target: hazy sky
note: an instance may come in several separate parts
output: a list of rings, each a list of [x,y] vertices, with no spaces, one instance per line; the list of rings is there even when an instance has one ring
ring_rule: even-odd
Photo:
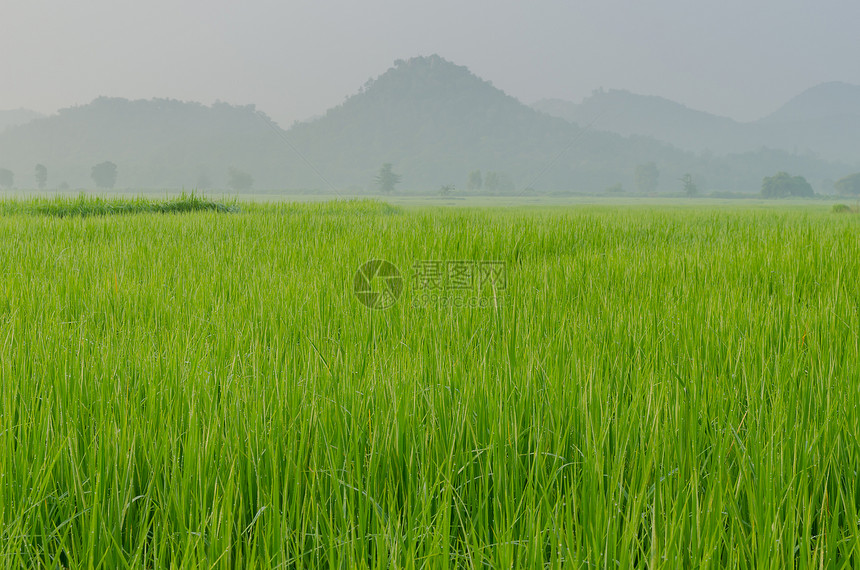
[[[436,53],[469,69],[527,104],[548,96],[579,101],[597,88],[619,88],[671,98],[696,108],[747,121],[765,115],[804,89],[821,82],[837,80],[860,84],[859,2],[855,0],[728,0],[701,2],[686,0],[625,1],[497,0],[437,0],[421,3],[379,0],[287,0],[0,0],[0,109],[24,107],[44,112],[87,102],[100,95],[134,98],[164,97],[205,102],[254,103],[284,125],[322,113],[389,68],[394,60]]]

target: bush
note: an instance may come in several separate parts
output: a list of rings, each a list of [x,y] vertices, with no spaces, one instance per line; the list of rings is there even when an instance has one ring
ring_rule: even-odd
[[[842,178],[834,183],[834,188],[841,194],[848,194],[855,195],[860,194],[860,173],[856,173]]]
[[[762,186],[762,196],[769,198],[796,197],[814,197],[814,192],[811,186],[803,176],[792,176],[785,172],[780,172],[773,176],[764,178]]]

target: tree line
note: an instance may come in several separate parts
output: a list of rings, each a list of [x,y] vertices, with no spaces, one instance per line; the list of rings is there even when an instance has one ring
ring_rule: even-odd
[[[118,178],[118,168],[116,164],[110,161],[104,161],[92,167],[90,176],[97,188],[104,189],[114,189]],[[231,189],[237,191],[246,191],[252,188],[255,179],[249,173],[231,166],[227,173],[227,186]],[[43,164],[39,163],[34,166],[34,177],[38,190],[44,190],[48,185],[48,168]],[[0,168],[0,188],[9,189],[15,188],[15,174],[12,170],[5,168]],[[198,180],[200,189],[208,188],[212,183],[204,173]],[[68,188],[64,182],[57,186],[61,189]]]
[[[804,177],[781,171],[772,176],[766,177],[762,180],[761,195],[766,198],[811,197],[815,195],[813,188]],[[473,170],[467,176],[465,187],[471,192],[508,193],[517,190],[514,182],[504,172]],[[649,162],[635,166],[634,179],[638,192],[652,195],[657,190],[660,174],[655,162]],[[118,166],[110,161],[105,161],[91,167],[91,179],[99,189],[113,189],[118,179]],[[402,176],[394,171],[392,163],[384,163],[374,179],[375,186],[382,194],[391,194],[402,181]],[[250,173],[230,166],[227,173],[227,187],[238,192],[250,190],[255,182]],[[841,195],[860,195],[860,172],[843,177],[832,184],[834,188]],[[684,196],[692,197],[700,193],[692,174],[686,173],[679,179]],[[34,178],[37,186],[41,191],[48,186],[48,168],[40,163],[34,166]],[[7,168],[0,168],[0,187],[11,190],[15,185],[15,173]],[[205,189],[211,186],[211,180],[203,173],[198,180],[198,188]],[[445,184],[440,191],[445,195],[452,193],[455,188],[453,184]],[[620,183],[605,190],[609,193],[624,192]],[[66,185],[60,184],[61,190]]]

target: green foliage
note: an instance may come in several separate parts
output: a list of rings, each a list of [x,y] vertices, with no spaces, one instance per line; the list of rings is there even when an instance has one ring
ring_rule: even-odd
[[[0,202],[0,215],[25,214],[55,217],[79,217],[147,213],[186,213],[199,211],[238,212],[238,205],[212,201],[200,195],[183,193],[178,197],[161,201],[144,198],[129,199],[125,198],[104,198],[82,194],[75,198],[60,197],[35,199],[27,201],[9,200]]]
[[[833,204],[831,211],[834,213],[850,213],[854,210],[849,206],[845,204]]]
[[[250,190],[254,183],[254,180],[250,173],[231,167],[228,171],[228,179],[227,184],[229,188],[235,191],[240,192]]]
[[[374,199],[349,199],[347,200],[333,200],[308,204],[304,203],[282,203],[266,208],[271,210],[273,206],[278,213],[292,215],[301,218],[309,214],[316,216],[357,218],[370,217],[379,217],[384,218],[402,214],[403,210],[399,207]]]
[[[40,190],[46,188],[48,175],[47,167],[40,163],[35,166],[34,170],[35,178],[37,185]]]
[[[113,162],[105,161],[92,167],[91,176],[97,187],[106,189],[110,189],[114,187],[117,179],[117,166]]]
[[[375,183],[379,191],[385,194],[390,194],[394,192],[396,185],[400,183],[402,179],[401,175],[394,173],[393,168],[391,163],[384,163],[375,178]]]
[[[860,194],[860,173],[857,173],[843,177],[834,183],[834,187],[840,194],[855,195]]]
[[[44,217],[21,213],[0,217],[0,292],[0,556],[4,567],[39,568],[455,568],[855,568],[860,561],[857,535],[860,449],[852,442],[860,421],[860,393],[857,389],[860,251],[856,216],[832,217],[826,209],[731,210],[564,208],[515,210],[399,209],[374,201],[245,206],[241,215],[214,214]],[[413,264],[419,260],[503,260],[508,272],[507,286],[486,307],[414,306]],[[370,312],[348,293],[356,268],[371,258],[389,259],[411,285],[387,312]]]
[[[639,192],[651,194],[655,192],[657,188],[659,179],[659,170],[654,162],[649,162],[644,164],[640,164],[636,166],[634,174],[635,183]]]
[[[14,174],[11,170],[4,168],[0,168],[0,186],[7,188],[11,188],[14,184]]]
[[[785,172],[778,172],[776,175],[763,178],[761,195],[768,198],[799,197],[810,197],[814,196],[814,192],[810,184],[801,176],[792,176]]]
[[[698,195],[699,191],[697,185],[694,183],[692,175],[687,172],[681,179],[683,187],[683,191],[686,196],[691,197]]]

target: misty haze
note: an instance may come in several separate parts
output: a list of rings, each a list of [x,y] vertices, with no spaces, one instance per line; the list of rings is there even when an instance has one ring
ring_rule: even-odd
[[[284,129],[254,105],[204,104],[166,99],[140,100],[100,97],[87,104],[64,109],[46,118],[21,110],[3,113],[7,127],[0,136],[3,168],[18,174],[14,188],[37,188],[32,164],[43,164],[50,174],[51,188],[85,189],[91,186],[90,166],[108,159],[118,166],[117,187],[130,192],[191,188],[293,194],[378,194],[374,175],[383,163],[395,164],[403,179],[402,194],[432,194],[448,184],[466,194],[600,194],[619,187],[633,193],[678,195],[681,190],[678,179],[689,173],[703,195],[758,194],[764,177],[783,170],[805,176],[819,194],[836,194],[835,182],[860,170],[860,87],[834,81],[808,89],[758,121],[743,123],[697,111],[668,100],[617,90],[597,90],[580,104],[554,99],[540,100],[530,108],[464,68],[435,55],[400,60],[322,116]],[[654,162],[660,174],[656,187],[644,187],[635,179],[637,166]],[[494,173],[500,182],[489,189],[468,182],[472,172]],[[230,172],[247,173],[250,183],[237,184]]]
[[[860,457],[860,66],[860,3],[727,2],[707,6],[672,0],[624,5],[562,2],[262,2],[11,2],[0,6],[0,262],[0,568],[850,568],[859,567]]]

